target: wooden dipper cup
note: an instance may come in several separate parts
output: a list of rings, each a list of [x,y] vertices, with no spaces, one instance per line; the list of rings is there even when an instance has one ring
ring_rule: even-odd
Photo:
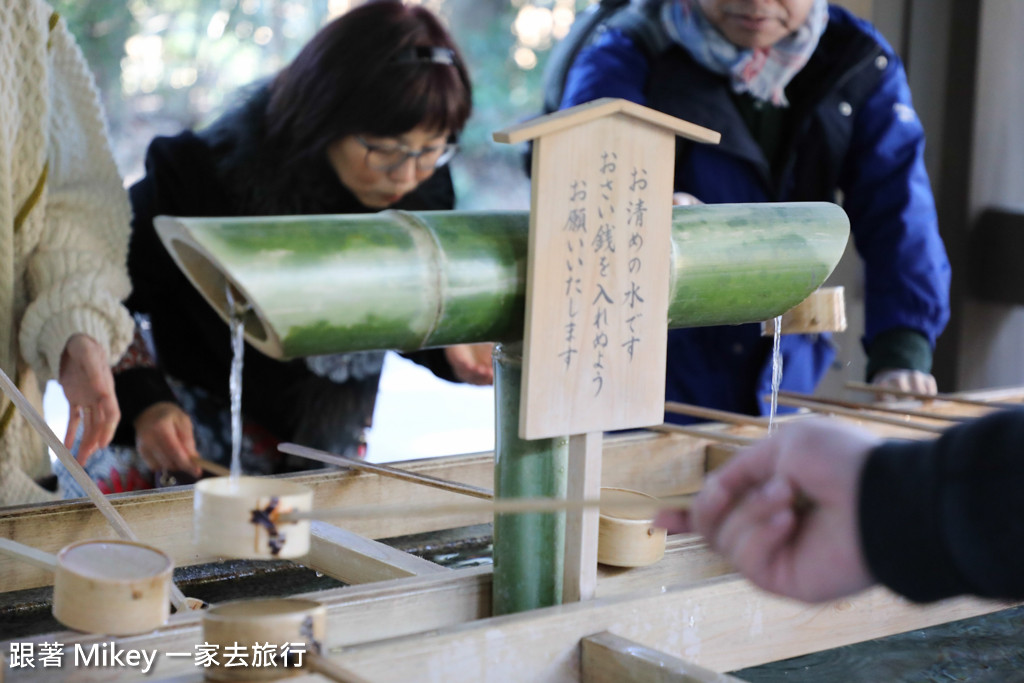
[[[597,559],[599,563],[620,567],[636,567],[650,565],[660,560],[664,555],[667,531],[652,525],[659,508],[658,499],[640,492],[621,488],[602,488],[600,494],[601,504],[599,516]],[[650,500],[650,509],[645,509],[643,502]]]
[[[165,624],[169,615],[170,594],[173,566],[171,559],[160,550],[143,544],[118,540],[91,540],[68,545],[57,554],[52,609],[55,618],[66,626],[85,632],[115,635],[126,635],[148,632]]]
[[[301,557],[308,553],[310,542],[310,520],[283,521],[278,518],[282,513],[309,511],[312,507],[312,490],[302,485],[278,479],[254,477],[215,477],[201,480],[194,486],[194,540],[200,550],[211,555],[242,559],[281,559]]]
[[[357,683],[365,680],[323,656],[320,651],[326,628],[326,608],[316,601],[300,598],[274,598],[228,602],[212,607],[203,615],[203,635],[205,642],[218,647],[220,664],[207,668],[206,679],[220,681],[250,681],[273,680],[313,670],[334,681]],[[231,652],[241,652],[245,666],[224,666],[226,648],[235,648]],[[254,652],[254,645],[262,649],[258,661]],[[271,660],[267,655],[268,650],[273,650],[276,656]]]

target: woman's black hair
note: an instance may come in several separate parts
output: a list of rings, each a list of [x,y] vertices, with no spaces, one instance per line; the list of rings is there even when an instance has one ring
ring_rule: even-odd
[[[385,137],[398,136],[420,126],[439,131],[461,132],[471,112],[471,84],[462,59],[452,39],[436,16],[423,7],[403,4],[395,0],[376,0],[362,5],[337,18],[320,30],[285,69],[271,82],[266,118],[267,142],[287,163],[322,157],[330,143],[348,135],[363,134]]]

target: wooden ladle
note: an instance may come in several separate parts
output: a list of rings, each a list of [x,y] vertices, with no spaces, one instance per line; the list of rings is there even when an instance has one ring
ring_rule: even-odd
[[[90,540],[72,543],[53,555],[6,538],[0,538],[0,552],[37,566],[54,572],[52,611],[55,618],[67,627],[90,633],[117,635],[128,635],[148,632],[165,624],[169,616],[173,566],[171,558],[158,549],[140,543],[118,540]]]

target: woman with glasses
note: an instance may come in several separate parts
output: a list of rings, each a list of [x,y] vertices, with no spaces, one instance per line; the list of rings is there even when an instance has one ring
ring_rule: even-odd
[[[471,112],[471,88],[466,69],[454,43],[437,18],[424,8],[393,1],[368,2],[327,24],[274,79],[251,90],[242,103],[206,129],[153,140],[147,153],[145,177],[130,190],[134,216],[129,265],[134,290],[127,302],[133,312],[148,319],[149,330],[142,324],[136,350],[115,376],[124,417],[114,442],[134,447],[151,470],[197,473],[196,456],[227,463],[231,452],[227,387],[232,356],[228,328],[175,266],[153,229],[154,215],[215,216],[366,213],[384,209],[439,210],[454,208],[454,192],[446,164],[456,152],[456,140]],[[245,352],[242,406],[244,416],[243,469],[260,474],[304,467],[306,462],[284,462],[274,449],[278,440],[289,440],[352,456],[364,455],[364,432],[372,416],[384,352],[362,352],[284,362],[271,359],[250,347]],[[443,378],[485,384],[492,382],[489,346],[477,345],[409,354]],[[145,332],[155,350],[155,359],[147,354],[141,338]]]

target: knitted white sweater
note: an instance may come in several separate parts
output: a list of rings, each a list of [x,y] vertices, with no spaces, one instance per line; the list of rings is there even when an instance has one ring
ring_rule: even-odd
[[[46,380],[57,376],[65,343],[74,333],[86,333],[107,349],[112,363],[120,357],[132,337],[132,320],[120,303],[130,291],[126,262],[130,215],[127,197],[111,154],[95,85],[81,53],[64,22],[41,0],[0,2],[0,366],[41,409],[41,390]],[[55,497],[33,481],[51,472],[45,445],[17,410],[0,437],[0,504],[35,502]],[[0,404],[0,417],[8,411],[10,402],[4,397]]]

